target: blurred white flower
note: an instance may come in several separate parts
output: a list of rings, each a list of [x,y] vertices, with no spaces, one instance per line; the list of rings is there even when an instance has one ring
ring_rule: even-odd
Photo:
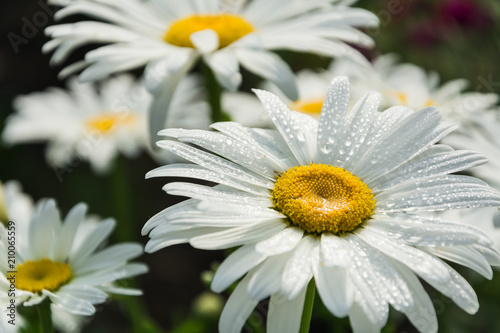
[[[271,50],[288,50],[311,53],[327,56],[348,56],[354,59],[363,59],[362,55],[345,42],[372,47],[372,39],[354,27],[369,27],[378,25],[378,17],[364,9],[348,7],[354,1],[298,0],[282,0],[276,1],[260,0],[231,2],[215,0],[173,0],[169,1],[153,0],[127,0],[114,2],[93,0],[51,0],[52,4],[64,7],[55,14],[56,20],[77,14],[90,16],[101,21],[87,21],[51,26],[46,29],[46,34],[52,38],[43,48],[44,52],[55,51],[51,59],[52,64],[61,64],[74,49],[86,44],[95,43],[108,44],[87,53],[84,60],[70,65],[61,72],[62,76],[82,70],[80,77],[84,81],[101,79],[113,73],[146,65],[145,78],[148,89],[155,94],[155,101],[151,109],[150,128],[152,138],[162,128],[169,103],[179,81],[194,65],[201,58],[212,69],[218,82],[228,90],[236,90],[242,81],[239,66],[275,83],[291,100],[298,97],[293,73],[285,62]]]
[[[97,223],[86,217],[87,205],[80,203],[73,207],[62,223],[54,199],[40,200],[34,211],[28,226],[15,224],[13,230],[11,226],[0,225],[0,287],[3,303],[7,297],[12,275],[9,271],[15,270],[15,297],[16,305],[34,306],[49,298],[54,311],[65,311],[72,315],[89,316],[95,313],[94,305],[105,302],[109,293],[129,295],[142,295],[140,290],[124,288],[114,284],[118,280],[125,279],[147,272],[147,266],[141,263],[129,263],[128,261],[142,255],[142,245],[135,243],[125,243],[104,247],[103,245],[115,226],[114,219],[105,219]],[[7,259],[7,250],[12,236],[11,232],[22,233],[23,227],[29,229],[24,232],[28,238],[27,246],[16,246],[16,260],[15,267]],[[58,322],[65,315],[55,314],[55,321]],[[82,319],[71,318],[77,322]]]
[[[371,65],[368,61],[363,66],[346,58],[338,59],[332,64],[331,73],[337,75],[347,75],[351,81],[354,100],[371,91],[376,91],[382,94],[381,110],[396,105],[405,105],[415,109],[420,109],[427,106],[436,106],[445,120],[458,122],[462,126],[471,121],[479,114],[486,110],[491,109],[498,101],[498,96],[492,93],[464,92],[469,83],[463,79],[456,79],[441,85],[439,75],[435,72],[428,72],[416,65],[407,63],[397,64],[398,57],[392,53],[378,57]]]
[[[441,114],[432,106],[418,111],[402,106],[378,112],[380,96],[375,93],[365,95],[349,112],[349,84],[345,77],[334,78],[327,92],[319,120],[297,112],[291,112],[277,96],[264,91],[256,91],[277,130],[248,129],[236,123],[216,123],[211,126],[219,132],[166,129],[161,134],[178,140],[160,141],[159,146],[197,164],[176,164],[164,166],[149,172],[147,177],[185,177],[218,183],[215,187],[182,182],[169,183],[163,188],[167,193],[191,198],[159,213],[144,224],[143,233],[151,236],[145,250],[152,252],[171,245],[188,242],[196,248],[210,250],[240,247],[221,264],[214,277],[211,287],[214,292],[221,292],[243,277],[231,295],[221,315],[219,326],[221,332],[239,332],[259,301],[271,296],[267,324],[267,332],[298,332],[308,283],[313,279],[323,302],[330,312],[339,317],[349,316],[354,332],[379,332],[387,322],[389,305],[405,314],[421,332],[437,332],[437,320],[432,302],[419,281],[418,276],[448,297],[468,313],[475,313],[479,306],[474,290],[444,259],[464,265],[491,279],[492,275],[490,264],[500,265],[500,257],[485,234],[472,227],[429,216],[429,212],[475,207],[500,206],[500,193],[476,178],[451,174],[484,163],[485,159],[475,153],[454,150],[447,146],[435,144],[455,128],[452,124],[441,122]]]
[[[119,152],[128,157],[137,156],[141,150],[146,150],[159,160],[166,162],[172,160],[172,154],[159,154],[148,147],[146,121],[147,113],[152,97],[144,88],[129,75],[120,75],[99,83],[80,83],[74,78],[68,81],[68,91],[58,88],[50,88],[46,91],[34,93],[16,98],[14,105],[17,112],[8,119],[3,134],[3,140],[10,144],[33,142],[47,142],[47,160],[52,166],[63,168],[68,165],[74,165],[75,160],[87,160],[96,172],[108,172]],[[172,101],[171,115],[163,126],[168,127],[207,128],[209,123],[209,112],[197,77],[188,76],[181,81]]]

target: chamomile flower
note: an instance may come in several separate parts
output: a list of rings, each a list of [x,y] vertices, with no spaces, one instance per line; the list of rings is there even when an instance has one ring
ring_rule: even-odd
[[[0,251],[3,255],[0,261],[0,289],[9,288],[13,278],[15,279],[15,296],[17,307],[21,304],[28,306],[36,305],[49,298],[53,309],[75,315],[86,316],[94,314],[95,310],[94,305],[102,303],[107,299],[109,293],[132,295],[140,295],[142,291],[120,287],[114,283],[118,280],[129,278],[146,272],[147,268],[144,264],[127,262],[142,253],[142,246],[135,243],[118,244],[104,248],[103,243],[114,228],[115,222],[111,219],[105,219],[99,222],[90,222],[96,218],[86,218],[86,205],[78,204],[73,207],[62,223],[54,199],[40,200],[37,205],[30,221],[27,232],[29,242],[27,247],[16,248],[16,259],[15,268],[7,259],[8,240],[6,227],[0,225]]]
[[[146,150],[161,160],[168,160],[169,156],[160,156],[149,149],[146,124],[147,112],[151,102],[151,95],[129,75],[121,75],[96,84],[92,83],[80,83],[74,78],[68,81],[68,91],[54,87],[44,92],[40,92],[18,97],[13,103],[17,112],[8,119],[3,135],[3,140],[10,144],[34,142],[47,142],[47,160],[53,167],[64,168],[68,165],[75,165],[75,160],[87,160],[96,171],[105,172],[109,170],[115,158],[120,153],[128,157],[134,157],[142,150]],[[207,128],[209,123],[208,108],[200,96],[199,79],[190,75],[182,80],[172,102],[172,116],[163,126],[179,126],[191,128]]]
[[[471,170],[472,174],[486,181],[496,189],[500,190],[500,125],[500,119],[498,114],[498,110],[493,111],[483,112],[477,115],[473,121],[464,125],[464,130],[451,135],[444,140],[445,143],[455,148],[462,149],[474,150],[479,152],[488,158],[488,163],[477,167]]]
[[[455,121],[462,124],[472,121],[482,112],[492,108],[498,101],[498,95],[492,93],[464,92],[469,83],[463,79],[456,79],[441,85],[439,75],[435,72],[428,72],[412,63],[397,64],[397,56],[393,54],[388,54],[379,57],[371,64],[367,62],[362,66],[346,58],[340,59],[333,64],[331,71],[336,74],[346,75],[350,77],[353,88],[353,97],[358,98],[370,91],[376,91],[382,94],[381,108],[386,108],[397,105],[405,105],[415,109],[420,109],[431,105],[437,107],[445,120]]]
[[[428,213],[434,211],[500,205],[500,193],[476,178],[449,174],[486,162],[480,155],[466,151],[456,151],[445,145],[434,145],[455,127],[441,121],[440,113],[433,107],[415,111],[405,107],[394,107],[378,113],[379,94],[367,94],[348,113],[349,85],[345,77],[337,77],[328,88],[319,121],[307,115],[290,111],[278,97],[266,91],[255,91],[275,125],[275,130],[250,129],[232,122],[212,124],[215,131],[166,129],[161,134],[178,140],[160,141],[157,145],[196,163],[167,165],[151,171],[146,177],[185,177],[218,183],[215,187],[181,182],[168,183],[164,188],[167,193],[191,198],[159,213],[144,224],[143,233],[151,236],[145,251],[152,252],[171,245],[188,242],[196,248],[209,250],[239,247],[221,264],[214,277],[211,287],[216,292],[222,291],[243,277],[230,297],[220,318],[220,332],[239,332],[260,300],[271,297],[267,324],[268,332],[298,332],[308,283],[313,278],[321,299],[330,312],[339,317],[349,316],[354,332],[378,332],[387,322],[389,304],[406,315],[421,332],[437,332],[437,321],[432,302],[419,281],[418,276],[450,298],[468,313],[475,313],[479,306],[473,288],[444,259],[470,267],[489,279],[493,276],[490,264],[500,264],[500,258],[486,235],[472,227],[438,219]],[[458,260],[456,253],[467,254]]]
[[[366,10],[347,6],[353,1],[300,0],[274,1],[263,0],[245,1],[195,0],[147,1],[129,0],[116,2],[92,0],[73,1],[69,0],[48,2],[64,7],[54,15],[57,20],[76,14],[88,15],[99,20],[56,25],[46,28],[46,34],[53,38],[44,47],[44,52],[55,51],[51,59],[52,64],[61,64],[74,49],[89,43],[108,44],[87,53],[83,61],[71,65],[60,72],[63,76],[83,69],[79,77],[84,81],[100,79],[116,72],[146,66],[145,79],[150,91],[154,93],[156,98],[151,110],[150,127],[153,136],[163,125],[167,106],[179,80],[201,59],[210,67],[219,83],[228,90],[236,90],[242,80],[239,66],[277,84],[289,98],[296,99],[297,94],[293,73],[285,62],[271,50],[289,50],[331,56],[346,55],[360,60],[362,56],[345,42],[368,46],[372,46],[373,40],[352,26],[365,27],[378,25],[378,18]]]

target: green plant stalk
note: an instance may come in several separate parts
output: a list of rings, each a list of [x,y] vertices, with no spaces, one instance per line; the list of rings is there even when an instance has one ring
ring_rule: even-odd
[[[215,77],[214,73],[211,69],[206,63],[202,62],[202,70],[205,82],[206,89],[207,93],[207,101],[211,108],[211,116],[212,122],[219,122],[224,120],[224,116],[222,110],[221,101],[222,93],[222,89]]]
[[[36,306],[39,319],[39,332],[42,333],[52,333],[54,332],[51,314],[51,310],[50,305],[51,304],[50,300],[47,297],[45,300]]]
[[[309,331],[313,308],[316,289],[314,279],[311,279],[307,287],[302,316],[301,321],[300,329],[299,333],[308,333]]]

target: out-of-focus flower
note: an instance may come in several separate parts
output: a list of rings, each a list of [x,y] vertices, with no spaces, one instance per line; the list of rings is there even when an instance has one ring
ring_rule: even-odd
[[[134,243],[115,244],[106,248],[102,246],[116,224],[113,219],[105,219],[97,223],[95,218],[89,219],[86,215],[86,204],[79,204],[73,207],[62,223],[54,200],[50,199],[38,202],[26,231],[24,232],[28,237],[27,247],[16,246],[16,267],[13,269],[7,259],[7,250],[10,244],[12,228],[7,229],[4,225],[0,225],[0,252],[3,256],[0,260],[0,288],[4,296],[11,285],[12,275],[9,271],[15,270],[15,299],[17,305],[34,306],[49,298],[53,309],[75,315],[88,316],[95,313],[94,305],[102,303],[107,299],[109,293],[129,295],[142,295],[140,290],[125,288],[115,285],[118,280],[129,278],[147,272],[147,266],[140,263],[129,263],[128,261],[139,256],[142,252],[142,245]],[[14,230],[18,233],[23,226],[14,223]]]
[[[148,151],[156,158],[164,162],[170,161],[173,155],[159,154],[150,149],[147,137],[146,117],[151,101],[151,95],[129,75],[121,75],[96,84],[92,83],[78,83],[75,78],[68,81],[68,91],[58,88],[51,88],[47,91],[18,97],[13,104],[18,111],[8,119],[3,135],[3,141],[12,144],[32,142],[48,142],[47,159],[52,166],[63,168],[67,165],[74,165],[75,159],[88,160],[93,168],[100,173],[108,171],[117,155],[121,153],[128,157],[134,157],[143,149]],[[182,79],[172,101],[171,113],[163,127],[207,128],[209,123],[209,112],[200,87],[200,80],[192,75]]]
[[[491,93],[463,92],[469,83],[463,79],[455,79],[440,86],[439,75],[435,72],[427,72],[423,69],[413,64],[397,64],[397,56],[393,54],[381,56],[374,60],[373,64],[366,62],[364,66],[360,66],[347,59],[336,61],[333,65],[331,71],[335,74],[349,75],[352,83],[353,98],[359,98],[370,91],[377,91],[383,95],[381,109],[397,105],[405,105],[414,109],[418,109],[429,106],[436,106],[445,120],[458,122],[462,126],[469,122],[473,122],[478,115],[494,106],[498,101],[498,95]]]
[[[473,268],[489,279],[493,276],[490,264],[500,264],[500,258],[486,235],[474,228],[429,216],[429,212],[470,207],[500,206],[500,193],[476,178],[450,174],[484,163],[485,159],[471,152],[455,151],[449,147],[435,144],[453,130],[453,125],[441,122],[441,115],[433,106],[417,111],[401,106],[378,112],[379,94],[367,94],[349,111],[349,84],[345,77],[337,77],[328,89],[319,121],[301,113],[291,112],[277,96],[264,91],[256,91],[277,130],[248,129],[236,123],[216,123],[211,126],[219,132],[166,129],[161,134],[178,140],[160,141],[159,146],[195,163],[167,165],[151,171],[146,177],[185,177],[218,183],[215,187],[179,182],[167,184],[164,189],[167,193],[191,198],[159,213],[148,221],[142,231],[151,237],[145,249],[152,252],[171,245],[188,242],[196,248],[211,250],[241,246],[221,264],[213,279],[212,290],[220,292],[243,277],[227,302],[220,319],[220,332],[239,332],[259,301],[271,295],[267,326],[268,332],[298,332],[308,283],[313,279],[323,303],[337,317],[349,316],[354,332],[378,332],[387,322],[389,305],[406,314],[412,323],[422,332],[437,332],[437,321],[432,302],[418,280],[417,275],[448,297],[469,313],[475,313],[479,306],[473,288],[441,258]],[[469,254],[458,260],[454,254],[458,252]]]
[[[145,78],[149,90],[155,94],[155,101],[151,109],[150,126],[152,138],[163,126],[167,109],[178,82],[194,65],[200,58],[212,69],[218,82],[227,89],[235,91],[242,81],[239,65],[256,74],[275,83],[291,99],[298,98],[293,73],[285,62],[270,50],[289,50],[331,56],[346,55],[355,58],[363,58],[360,54],[345,42],[371,47],[373,40],[352,26],[363,27],[376,26],[379,22],[375,15],[365,10],[348,6],[352,1],[343,1],[337,5],[325,0],[295,0],[279,1],[257,0],[252,1],[182,0],[165,1],[153,0],[142,1],[130,0],[115,2],[91,0],[75,1],[69,0],[48,2],[64,7],[56,13],[55,18],[60,19],[76,14],[91,16],[104,22],[88,21],[57,25],[47,28],[46,33],[53,39],[44,46],[44,52],[55,51],[52,57],[52,64],[60,64],[76,48],[89,43],[109,44],[87,53],[84,60],[71,65],[60,72],[63,76],[83,69],[80,77],[83,81],[100,79],[116,72],[132,69],[146,65]]]
[[[3,140],[11,144],[48,141],[47,160],[51,165],[61,167],[73,163],[75,159],[88,160],[96,171],[103,172],[109,169],[118,152],[130,157],[137,155],[147,142],[146,121],[146,111],[150,103],[151,98],[148,92],[135,82],[131,76],[123,75],[101,83],[98,87],[91,83],[78,83],[75,78],[68,81],[68,91],[58,88],[50,88],[46,91],[18,97],[13,103],[17,112],[8,119],[3,134]]]
[[[476,29],[488,27],[494,22],[486,10],[477,1],[463,0],[449,0],[442,3],[438,6],[439,19],[439,23],[443,25],[457,25],[469,29]]]
[[[473,122],[467,123],[462,131],[452,133],[451,135],[444,139],[444,143],[458,149],[464,149],[477,151],[483,155],[488,159],[488,163],[477,167],[470,170],[474,175],[486,181],[492,186],[500,191],[500,127],[499,110],[492,110],[487,112],[478,113]]]

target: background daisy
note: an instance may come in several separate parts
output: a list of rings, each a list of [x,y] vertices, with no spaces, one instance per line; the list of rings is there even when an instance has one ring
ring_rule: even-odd
[[[137,257],[142,253],[142,246],[135,243],[123,243],[104,248],[103,244],[113,230],[115,223],[112,219],[101,220],[94,217],[90,218],[86,217],[86,204],[79,204],[73,207],[62,223],[54,199],[39,201],[28,225],[15,225],[16,232],[27,235],[29,242],[25,247],[16,247],[16,267],[12,268],[7,259],[8,240],[6,226],[0,225],[1,238],[0,285],[5,294],[10,285],[9,280],[13,274],[9,271],[15,270],[16,287],[15,296],[17,305],[33,306],[41,304],[45,299],[49,299],[55,311],[64,311],[74,315],[88,316],[95,313],[94,305],[102,303],[107,299],[109,293],[132,295],[141,295],[141,290],[121,287],[115,282],[147,272],[147,266],[139,263],[129,263],[128,261]]]
[[[163,128],[167,108],[179,81],[195,64],[200,57],[215,77],[217,83],[229,90],[236,90],[243,81],[239,66],[274,83],[292,100],[298,98],[293,74],[287,63],[270,50],[289,50],[331,56],[347,55],[357,59],[362,59],[361,55],[345,42],[368,46],[372,45],[372,39],[352,26],[369,27],[378,25],[378,18],[368,11],[348,7],[346,2],[336,5],[324,0],[302,1],[276,1],[258,0],[249,2],[241,1],[229,8],[219,0],[196,1],[172,0],[167,2],[152,0],[144,1],[130,0],[114,3],[90,0],[82,1],[51,1],[56,5],[64,7],[54,15],[57,20],[76,14],[82,14],[93,17],[104,22],[88,21],[50,26],[45,33],[53,39],[44,45],[44,52],[54,51],[51,62],[55,64],[61,64],[74,49],[89,43],[110,44],[86,53],[84,60],[70,65],[61,72],[62,76],[84,69],[79,77],[84,81],[101,79],[113,73],[146,65],[145,80],[149,90],[156,96],[151,109],[149,122],[152,139],[156,138],[156,132]],[[218,114],[213,116],[214,120],[221,120]]]

